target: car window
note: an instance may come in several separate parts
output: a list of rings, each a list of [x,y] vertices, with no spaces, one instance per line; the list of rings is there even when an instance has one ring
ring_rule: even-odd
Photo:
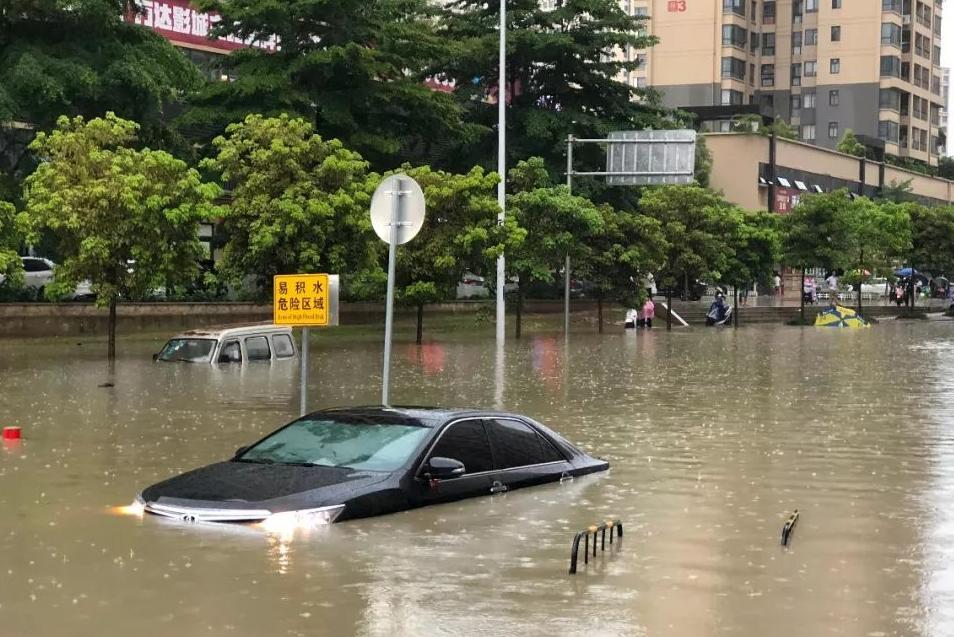
[[[445,457],[457,460],[463,463],[467,474],[489,471],[493,469],[493,461],[489,442],[482,422],[477,420],[468,420],[453,424],[441,434],[428,457]]]
[[[204,362],[209,362],[216,341],[212,339],[179,338],[168,341],[156,358],[162,361],[189,362],[195,363]]]
[[[220,350],[217,361],[219,363],[242,363],[242,355],[240,345],[237,340],[230,340],[224,344]]]
[[[245,345],[247,356],[249,361],[262,360],[270,360],[271,354],[266,336],[253,336],[245,339]]]
[[[290,337],[286,334],[277,334],[272,336],[272,341],[277,358],[288,358],[294,356],[294,348]]]
[[[513,420],[501,419],[488,420],[487,424],[497,469],[502,469],[565,460],[552,444],[543,438],[527,424]]]
[[[24,259],[23,262],[24,270],[27,272],[41,272],[50,270],[49,266],[43,261],[38,259]]]

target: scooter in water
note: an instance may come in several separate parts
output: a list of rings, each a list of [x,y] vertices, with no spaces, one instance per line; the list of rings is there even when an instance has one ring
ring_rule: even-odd
[[[727,324],[730,320],[732,316],[732,307],[728,305],[720,294],[712,303],[706,316],[706,326],[719,326]]]

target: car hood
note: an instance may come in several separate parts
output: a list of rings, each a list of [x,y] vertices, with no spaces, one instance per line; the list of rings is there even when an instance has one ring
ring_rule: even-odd
[[[390,474],[335,467],[264,464],[227,461],[206,466],[163,481],[149,487],[142,492],[142,498],[146,503],[155,502],[162,498],[167,500],[190,501],[197,505],[204,502],[211,506],[240,506],[253,503],[260,506],[269,501],[307,494],[311,507],[339,503],[353,493],[387,478]],[[319,502],[333,497],[339,502]]]

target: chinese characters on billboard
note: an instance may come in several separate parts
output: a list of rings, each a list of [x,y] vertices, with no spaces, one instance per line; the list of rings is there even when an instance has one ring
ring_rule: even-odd
[[[147,27],[155,31],[173,43],[186,46],[190,45],[225,52],[251,46],[274,52],[279,47],[276,38],[272,36],[266,40],[250,38],[244,40],[232,35],[209,40],[209,32],[222,19],[216,12],[206,13],[196,10],[185,0],[137,0],[138,12],[127,17],[128,21]]]

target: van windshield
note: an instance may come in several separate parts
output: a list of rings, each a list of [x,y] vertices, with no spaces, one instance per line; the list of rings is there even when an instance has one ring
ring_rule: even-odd
[[[213,339],[185,338],[179,338],[168,341],[156,358],[161,361],[202,363],[210,361],[212,351],[217,341]]]

